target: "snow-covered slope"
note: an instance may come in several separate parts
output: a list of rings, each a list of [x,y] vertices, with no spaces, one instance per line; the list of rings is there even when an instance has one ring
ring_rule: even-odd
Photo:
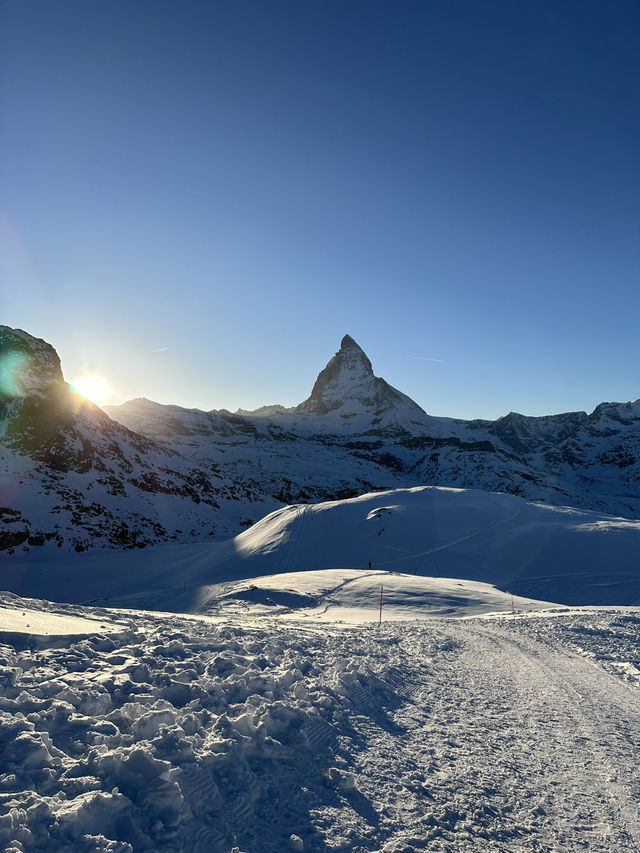
[[[124,554],[90,552],[62,562],[42,553],[17,554],[4,572],[5,587],[22,595],[79,603],[96,600],[106,604],[190,612],[225,613],[228,607],[258,605],[258,613],[322,618],[327,607],[354,609],[360,601],[365,621],[376,617],[378,585],[389,585],[379,572],[393,572],[399,609],[429,616],[442,611],[444,598],[449,598],[449,613],[463,611],[470,601],[483,602],[481,610],[511,608],[504,595],[498,602],[493,587],[532,599],[575,605],[640,605],[640,522],[570,508],[533,504],[511,495],[431,487],[420,487],[366,494],[358,498],[281,508],[229,541],[165,546]],[[264,579],[274,575],[287,575],[282,595],[264,593],[282,581]],[[454,604],[448,580],[438,587],[441,578],[457,582],[461,600]],[[467,582],[491,585],[491,590],[465,587]],[[251,583],[263,591],[247,593]]]
[[[199,608],[218,618],[261,620],[275,616],[282,621],[347,625],[430,620],[440,617],[469,618],[485,614],[509,614],[554,609],[557,605],[504,592],[489,584],[459,579],[426,577],[381,570],[328,569],[292,572],[253,578],[249,581],[221,584],[202,588],[195,600]]]
[[[263,415],[252,416],[213,411],[209,412],[163,405],[141,398],[116,407],[106,407],[110,415],[161,444],[172,448],[196,463],[213,465],[220,476],[233,482],[246,483],[254,495],[263,494],[274,503],[284,504],[299,500],[309,501],[357,494],[371,489],[405,484],[405,478],[387,467],[384,463],[332,442],[330,437],[321,437],[291,431],[291,424],[282,425]],[[258,510],[249,513],[255,521],[263,514]]]
[[[488,583],[531,598],[573,604],[640,604],[640,522],[562,507],[533,504],[516,497],[471,490],[421,487],[374,493],[347,500],[289,507],[273,513],[233,540],[233,552],[211,555],[209,572],[219,571],[224,577],[252,577],[286,571],[336,569],[381,570],[439,578],[453,578]],[[206,594],[202,595],[200,607],[205,606]]]

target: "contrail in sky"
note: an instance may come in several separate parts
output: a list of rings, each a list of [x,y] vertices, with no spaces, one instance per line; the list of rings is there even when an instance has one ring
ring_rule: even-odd
[[[408,358],[433,362],[438,363],[444,363],[444,360],[439,358],[428,357],[417,355],[405,354],[401,354],[379,351],[375,351],[374,355],[375,354],[380,355],[385,355],[395,357]]]

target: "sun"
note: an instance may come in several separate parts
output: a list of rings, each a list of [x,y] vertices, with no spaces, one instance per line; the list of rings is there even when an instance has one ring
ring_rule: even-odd
[[[108,386],[105,380],[96,376],[86,376],[70,383],[72,389],[97,405],[101,405],[107,397],[108,391]]]

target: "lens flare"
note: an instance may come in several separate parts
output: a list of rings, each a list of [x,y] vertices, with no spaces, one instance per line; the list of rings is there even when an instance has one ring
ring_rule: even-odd
[[[70,383],[72,389],[95,404],[100,405],[106,399],[108,392],[108,386],[105,380],[96,376],[87,376]]]
[[[0,357],[0,394],[12,397],[17,397],[25,395],[21,380],[22,375],[28,364],[28,359],[24,354],[16,352],[10,352]]]

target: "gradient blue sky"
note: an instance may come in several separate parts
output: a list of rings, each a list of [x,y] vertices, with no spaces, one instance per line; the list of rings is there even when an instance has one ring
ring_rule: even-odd
[[[434,414],[494,418],[511,410],[537,414],[592,408],[600,401],[640,397],[640,5],[635,0],[606,2],[436,0],[296,0],[204,2],[148,0],[0,0],[2,287],[0,322],[23,329],[56,345],[69,381],[89,371],[103,376],[111,385],[111,403],[137,396],[209,409],[300,403],[347,331],[373,360],[374,370]]]

